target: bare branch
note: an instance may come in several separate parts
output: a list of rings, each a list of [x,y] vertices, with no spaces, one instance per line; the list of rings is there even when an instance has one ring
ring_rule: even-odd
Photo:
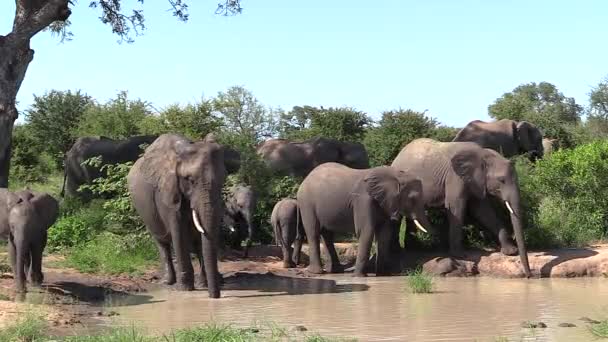
[[[240,0],[224,0],[224,2],[218,3],[218,6],[215,13],[218,14],[224,15],[224,16],[241,14],[242,12],[242,8],[240,5]]]
[[[54,22],[59,21],[66,21],[71,13],[68,6],[71,1],[65,0],[16,0],[16,12],[13,26],[13,30],[10,35],[14,39],[21,41],[28,40]]]

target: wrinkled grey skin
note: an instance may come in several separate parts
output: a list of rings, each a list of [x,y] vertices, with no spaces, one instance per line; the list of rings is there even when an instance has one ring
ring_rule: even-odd
[[[422,180],[424,192],[424,205],[428,208],[445,208],[448,215],[450,239],[450,253],[455,256],[463,256],[462,239],[462,225],[467,212],[484,226],[492,231],[498,236],[503,254],[512,255],[519,251],[524,272],[529,278],[530,272],[522,228],[520,200],[520,192],[516,173],[513,163],[495,151],[470,142],[453,142],[443,143],[430,139],[422,138],[413,141],[405,146],[393,162],[392,166],[416,176]],[[513,244],[505,226],[498,218],[487,196],[492,196],[500,200],[506,206],[507,200],[513,212],[510,216],[517,244],[517,249]],[[408,230],[411,235],[411,225],[408,221]]]
[[[558,139],[547,138],[543,138],[542,143],[544,151],[544,156],[547,156],[554,152],[554,151],[558,149],[559,145],[559,143]]]
[[[297,201],[308,242],[310,263],[307,269],[312,273],[322,273],[319,244],[319,238],[322,236],[331,260],[327,272],[334,273],[342,271],[333,242],[335,233],[355,232],[359,242],[354,276],[365,276],[365,265],[369,258],[372,242],[375,235],[378,245],[378,252],[376,268],[376,275],[388,274],[390,258],[391,227],[387,222],[391,219],[403,214],[419,221],[424,226],[429,224],[424,212],[422,188],[421,182],[418,178],[394,168],[385,166],[362,170],[353,169],[337,163],[325,163],[315,168],[302,182],[297,193]]]
[[[227,174],[236,171],[240,166],[240,157],[217,143],[214,136],[210,133],[203,141],[192,142],[183,136],[172,134],[163,134],[151,145],[147,148],[143,156],[135,162],[127,177],[129,190],[134,206],[157,244],[165,271],[164,284],[175,284],[179,290],[194,290],[194,276],[189,252],[197,253],[200,266],[200,281],[202,286],[207,285],[210,298],[220,298],[220,276],[218,270],[218,243],[221,221],[223,213],[222,188]],[[171,246],[175,252],[176,264],[175,269],[171,257]],[[203,233],[197,230],[195,218],[199,221]]]
[[[224,233],[230,235],[233,249],[240,249],[242,240],[246,240],[247,242],[244,252],[244,257],[247,257],[249,249],[251,245],[255,229],[254,215],[257,204],[257,197],[252,187],[242,184],[237,184],[230,189],[228,197],[225,203],[224,226]]]
[[[271,169],[276,173],[281,174],[299,177],[304,177],[310,173],[316,166],[326,162],[336,162],[357,169],[364,169],[369,168],[369,160],[367,152],[364,146],[359,143],[342,142],[337,140],[322,137],[318,137],[301,142],[294,142],[284,139],[271,139],[264,142],[257,147],[257,152]]]
[[[64,157],[64,180],[61,192],[61,196],[79,197],[86,200],[91,198],[91,194],[87,191],[81,193],[77,191],[80,186],[84,184],[91,184],[93,180],[101,175],[100,169],[102,165],[128,162],[137,160],[143,151],[140,147],[141,144],[151,144],[157,137],[156,135],[144,136],[134,136],[124,140],[115,140],[102,136],[80,137],[76,141],[66,153]],[[81,165],[85,160],[101,155],[102,163],[100,167],[95,167],[88,165]]]
[[[544,154],[542,140],[543,137],[541,131],[534,125],[525,121],[516,121],[504,119],[492,122],[486,122],[479,120],[472,121],[460,130],[452,142],[474,142],[485,148],[489,148],[498,152],[508,159],[516,155],[527,154],[531,161],[542,158]]]
[[[16,291],[21,293],[26,292],[26,275],[29,270],[29,275],[32,285],[41,286],[44,277],[41,268],[42,256],[47,240],[47,230],[57,220],[59,206],[57,200],[45,193],[33,192],[28,189],[15,192],[11,192],[5,189],[0,189],[0,238],[8,240],[9,257],[14,276]]]
[[[274,236],[276,243],[281,246],[283,257],[283,268],[295,268],[299,263],[303,237],[303,225],[298,214],[298,209],[297,200],[289,198],[284,198],[275,204],[271,216],[270,222],[273,228]]]

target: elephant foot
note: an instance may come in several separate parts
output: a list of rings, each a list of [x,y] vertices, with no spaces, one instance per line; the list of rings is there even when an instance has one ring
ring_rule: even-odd
[[[512,256],[518,255],[518,250],[516,246],[510,245],[505,245],[501,247],[501,252],[503,255]]]
[[[311,265],[309,265],[307,269],[308,272],[314,274],[323,274],[324,272],[321,266]]]
[[[330,265],[327,270],[328,273],[344,273],[344,267],[340,264],[332,264],[334,265]]]
[[[363,272],[359,271],[355,271],[353,274],[353,277],[367,277],[367,274]]]
[[[176,282],[176,280],[174,276],[166,276],[162,279],[161,283],[165,285],[174,285]]]
[[[175,285],[175,289],[179,291],[193,291],[194,289],[194,283],[178,283]]]

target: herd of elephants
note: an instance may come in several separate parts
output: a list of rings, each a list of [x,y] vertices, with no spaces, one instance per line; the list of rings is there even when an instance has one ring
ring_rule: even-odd
[[[272,138],[257,146],[257,152],[270,168],[278,174],[304,178],[294,199],[286,198],[276,203],[270,219],[277,243],[282,247],[284,268],[298,265],[303,237],[307,239],[309,251],[308,272],[323,273],[320,254],[320,240],[322,236],[330,261],[325,267],[325,272],[343,272],[334,244],[335,234],[354,233],[358,240],[354,276],[365,276],[373,240],[377,245],[375,275],[392,274],[392,261],[402,248],[399,239],[399,229],[402,219],[406,219],[406,239],[408,245],[415,241],[416,229],[436,234],[425,213],[427,208],[441,208],[449,224],[448,242],[450,255],[457,257],[463,254],[462,228],[466,218],[473,218],[497,239],[503,255],[520,255],[523,272],[529,277],[530,271],[522,229],[519,186],[513,162],[506,158],[524,154],[534,161],[551,151],[554,142],[544,137],[539,129],[529,122],[506,120],[487,122],[476,120],[465,126],[450,143],[424,138],[416,139],[403,147],[390,166],[371,167],[364,145],[320,137],[300,142]],[[197,286],[208,288],[209,298],[219,298],[222,279],[218,270],[218,255],[225,234],[234,233],[249,246],[254,229],[253,217],[257,196],[250,186],[243,184],[233,185],[227,200],[221,195],[226,176],[239,170],[241,162],[239,152],[217,142],[214,134],[210,133],[199,141],[192,141],[178,134],[165,134],[158,136],[138,136],[119,141],[104,137],[79,137],[65,156],[64,182],[61,196],[92,196],[77,189],[101,175],[99,168],[82,162],[92,157],[100,156],[103,164],[133,161],[127,180],[132,203],[157,245],[164,270],[163,282],[180,290],[193,290],[196,282],[190,254],[196,254],[201,268]],[[16,191],[0,190],[0,238],[7,240],[16,291],[25,292],[27,273],[32,286],[40,285],[43,280],[41,265],[48,230],[58,217],[59,203],[51,195],[26,189]],[[492,200],[499,200],[511,220],[511,225],[502,221]]]

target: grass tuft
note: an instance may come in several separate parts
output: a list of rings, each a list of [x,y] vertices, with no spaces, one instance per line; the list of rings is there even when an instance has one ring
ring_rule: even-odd
[[[0,330],[0,341],[18,341],[16,342],[36,341],[43,340],[44,332],[47,328],[47,324],[42,315],[29,311],[20,316],[15,323],[5,328]]]
[[[408,287],[412,293],[432,293],[434,284],[433,277],[432,275],[425,272],[420,268],[415,269],[417,270],[412,271],[407,274],[407,281]]]
[[[593,324],[588,328],[591,333],[595,336],[599,338],[608,338],[608,320],[604,320],[597,324]]]

